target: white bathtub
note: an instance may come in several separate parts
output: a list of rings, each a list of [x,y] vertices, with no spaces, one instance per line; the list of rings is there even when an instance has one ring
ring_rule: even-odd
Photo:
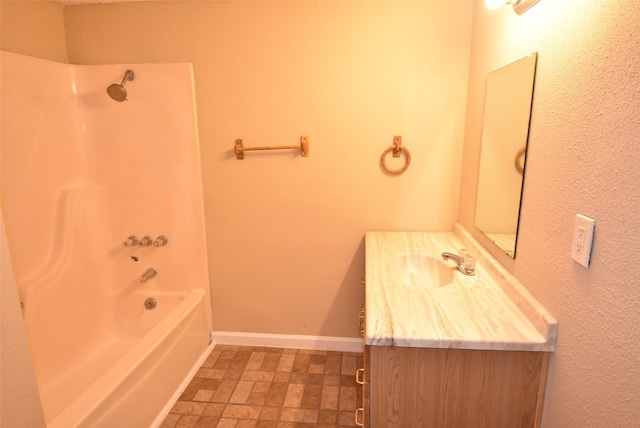
[[[136,291],[125,296],[114,296],[111,303],[110,334],[99,338],[100,345],[91,350],[82,352],[83,360],[74,362],[54,376],[48,376],[49,383],[38,385],[48,428],[95,427],[150,427],[208,347],[210,338],[208,328],[205,295],[204,291],[192,291],[185,295],[170,293]],[[150,310],[145,309],[144,302],[147,297],[154,297],[157,301],[157,308]],[[74,350],[69,348],[71,357]]]
[[[13,84],[2,86],[2,103],[15,108],[2,110],[2,211],[32,361],[45,418],[48,427],[149,427],[207,349],[212,320],[211,313],[192,69],[189,63],[86,65],[62,64],[1,51],[2,77]],[[136,81],[136,102],[116,103],[105,94],[106,84],[119,80],[128,67],[144,78]],[[168,246],[124,247],[121,242],[132,235],[169,236]],[[141,273],[150,268],[157,269],[158,277],[141,284]],[[150,296],[158,300],[157,309],[144,310],[144,300]]]

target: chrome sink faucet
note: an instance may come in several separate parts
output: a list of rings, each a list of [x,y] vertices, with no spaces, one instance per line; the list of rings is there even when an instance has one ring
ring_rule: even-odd
[[[155,269],[151,268],[148,268],[141,276],[140,281],[141,283],[145,283],[148,280],[156,276],[157,275],[157,271]]]
[[[466,249],[461,249],[458,255],[451,253],[447,252],[443,252],[442,255],[443,259],[446,261],[450,259],[456,262],[458,270],[464,274],[470,276],[475,275],[475,269],[476,259],[468,253]]]

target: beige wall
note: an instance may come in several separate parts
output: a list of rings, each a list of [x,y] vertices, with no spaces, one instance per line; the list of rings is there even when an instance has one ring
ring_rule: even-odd
[[[67,54],[63,13],[63,6],[50,0],[0,0],[0,49],[7,51],[60,62],[67,62],[68,58]]]
[[[477,172],[485,76],[489,71],[534,51],[539,53],[525,184],[520,238],[515,262],[503,255],[473,228],[475,197],[473,190],[460,198],[460,219],[524,284],[559,320],[558,348],[551,360],[543,422],[543,427],[636,427],[640,416],[640,315],[638,311],[640,275],[636,258],[640,251],[640,228],[637,223],[640,206],[640,93],[638,89],[640,80],[640,1],[566,0],[542,0],[521,18],[507,7],[491,13],[478,3],[475,13],[462,181],[467,189],[474,189]],[[570,252],[574,221],[577,212],[596,218],[596,234],[591,266],[588,270],[571,261]]]
[[[226,331],[355,337],[357,312],[364,293],[359,279],[364,273],[364,232],[373,229],[450,230],[458,215],[457,207],[472,15],[472,2],[289,2],[157,2],[70,6],[64,9],[70,62],[83,64],[193,60],[202,161],[206,220],[215,330]],[[409,169],[399,177],[387,174],[380,168],[380,156],[396,135],[401,135],[413,158]],[[232,151],[235,138],[242,138],[246,146],[298,144],[300,135],[310,136],[310,158],[301,158],[296,152],[248,153],[243,161],[236,160]],[[126,86],[131,97],[135,97],[135,81]]]
[[[450,159],[452,188],[440,189],[430,171],[429,159],[441,160],[445,147],[422,144],[409,137],[409,124],[427,120],[447,107],[447,98],[431,91],[424,116],[405,121],[405,111],[421,111],[418,97],[411,99],[392,71],[400,64],[409,87],[427,89],[417,76],[430,75],[422,54],[446,58],[454,54],[435,50],[438,44],[464,45],[470,34],[470,15],[443,21],[415,9],[432,6],[414,4],[389,12],[389,5],[298,3],[258,6],[241,2],[188,7],[166,4],[159,8],[139,5],[67,7],[72,62],[194,60],[195,68],[207,209],[208,235],[213,283],[217,328],[326,334],[342,334],[342,327],[323,328],[317,317],[296,314],[288,329],[272,321],[294,306],[269,305],[287,293],[293,303],[346,325],[360,291],[351,292],[362,272],[362,231],[377,228],[447,228],[456,215],[456,202],[447,202],[447,192],[457,199],[457,153]],[[543,0],[520,18],[507,7],[493,13],[476,4],[462,178],[465,190],[460,199],[460,220],[524,283],[560,321],[558,348],[552,357],[544,415],[544,427],[634,426],[638,421],[640,317],[637,311],[640,277],[637,270],[639,193],[640,133],[638,92],[640,3],[595,0]],[[512,262],[472,228],[485,73],[534,51],[540,52],[529,150],[518,258]],[[311,157],[248,154],[244,161],[234,161],[230,152],[233,139],[243,137],[248,144],[287,143],[307,132],[311,138]],[[592,268],[584,269],[569,259],[574,216],[578,212],[597,218]],[[378,169],[377,158],[395,134],[402,134],[415,159],[404,176],[387,177]],[[421,54],[397,53],[403,31],[406,42]],[[451,139],[462,126],[438,126]],[[6,0],[2,1],[3,49],[5,49]],[[102,48],[97,51],[78,45],[84,39]],[[322,296],[347,302],[335,309]],[[459,36],[442,35],[441,21]],[[186,24],[169,17],[192,15]],[[215,14],[200,13],[205,8],[218,8]],[[287,58],[305,59],[299,67]],[[235,310],[231,315],[233,326],[221,320]],[[293,204],[300,199],[304,205],[302,212]],[[459,73],[467,69],[461,57]],[[445,214],[434,201],[444,202]],[[314,321],[306,330],[299,323]],[[262,314],[256,301],[270,312]],[[343,334],[352,334],[348,324]]]

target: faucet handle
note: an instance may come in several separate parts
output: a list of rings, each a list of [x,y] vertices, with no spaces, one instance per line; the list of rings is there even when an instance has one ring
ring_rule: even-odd
[[[476,258],[474,257],[469,254],[467,254],[463,259],[463,267],[468,271],[473,271],[475,270],[476,262]]]
[[[154,246],[158,247],[167,245],[168,242],[168,238],[166,236],[162,235],[159,235],[153,243]]]
[[[136,246],[138,243],[138,239],[136,236],[132,235],[131,234],[124,242],[123,240],[123,245],[126,247]]]
[[[139,246],[148,246],[152,245],[152,238],[149,236],[144,236],[138,243]]]

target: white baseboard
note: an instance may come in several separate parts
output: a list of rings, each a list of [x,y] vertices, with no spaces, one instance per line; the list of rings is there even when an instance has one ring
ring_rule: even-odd
[[[353,338],[322,336],[296,335],[230,332],[213,331],[211,335],[212,341],[217,344],[239,345],[246,346],[256,346],[303,349],[335,351],[352,352],[363,352],[363,339],[359,338]]]

